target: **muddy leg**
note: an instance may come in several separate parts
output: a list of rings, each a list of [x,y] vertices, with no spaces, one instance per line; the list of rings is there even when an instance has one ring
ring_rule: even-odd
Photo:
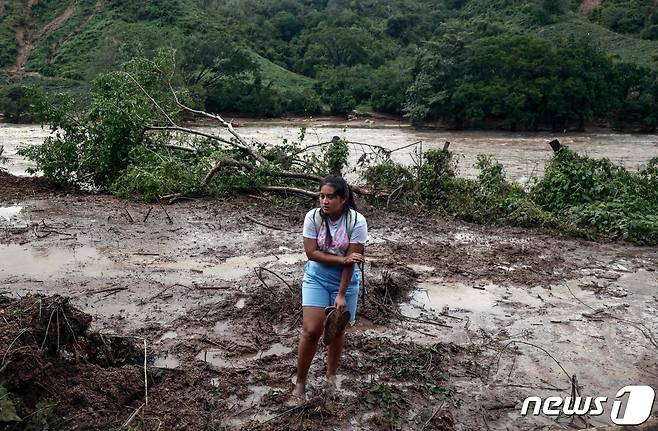
[[[340,334],[336,335],[335,339],[328,347],[327,367],[327,371],[326,375],[328,383],[335,386],[336,374],[343,348],[345,337],[345,331],[343,330]]]
[[[323,330],[324,314],[324,309],[320,307],[303,307],[303,328],[299,343],[298,352],[298,358],[296,386],[293,395],[302,398],[304,397],[306,380],[310,366],[317,349],[318,342]]]

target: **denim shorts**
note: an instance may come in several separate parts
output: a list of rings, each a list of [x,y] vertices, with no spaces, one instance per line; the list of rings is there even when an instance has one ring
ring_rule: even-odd
[[[339,289],[343,269],[343,265],[328,265],[313,261],[307,261],[304,267],[304,275],[302,285],[302,306],[324,307],[333,306]],[[356,312],[361,274],[359,266],[355,264],[353,274],[346,293],[346,303],[353,322],[356,318]]]

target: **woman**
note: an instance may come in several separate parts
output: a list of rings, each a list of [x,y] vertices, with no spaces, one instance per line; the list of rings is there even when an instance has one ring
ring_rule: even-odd
[[[361,274],[358,264],[363,262],[364,245],[367,241],[367,224],[365,218],[356,211],[352,190],[341,176],[329,176],[321,182],[319,196],[320,208],[311,210],[306,214],[303,231],[304,247],[308,260],[305,266],[302,288],[303,328],[299,343],[298,355],[297,381],[293,395],[304,401],[307,375],[318,345],[318,341],[322,334],[326,307],[335,306],[339,312],[349,310],[351,322],[355,320],[358,295]],[[326,377],[329,384],[335,387],[336,373],[343,347],[345,335],[343,328],[328,346],[327,369]]]

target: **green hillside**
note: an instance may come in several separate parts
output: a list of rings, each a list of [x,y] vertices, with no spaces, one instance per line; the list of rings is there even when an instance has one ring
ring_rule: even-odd
[[[149,0],[140,3],[123,0],[38,1],[0,0],[0,72],[5,115],[16,108],[8,94],[21,93],[15,88],[42,83],[49,91],[65,88],[84,97],[90,82],[99,74],[116,69],[131,58],[152,56],[160,48],[177,48],[178,85],[187,87],[199,104],[207,109],[276,116],[285,113],[311,114],[328,110],[338,115],[363,106],[382,112],[405,114],[417,122],[442,117],[442,112],[457,113],[449,119],[465,127],[478,125],[482,120],[493,119],[514,127],[533,127],[540,123],[589,120],[595,116],[606,117],[618,123],[633,122],[651,130],[655,123],[655,84],[650,79],[658,70],[658,32],[654,30],[656,19],[654,0],[605,0],[601,1],[533,0]],[[522,35],[525,49],[558,49],[548,56],[557,61],[567,53],[585,48],[585,57],[592,55],[601,75],[620,80],[611,94],[601,87],[584,89],[574,98],[587,97],[586,111],[552,110],[543,105],[551,90],[541,83],[545,77],[484,76],[471,68],[480,63],[481,45],[491,38],[512,38]],[[521,94],[514,107],[506,103],[493,112],[471,103],[475,91],[492,95],[511,86],[534,85],[541,95]],[[535,114],[532,120],[520,122],[498,111],[529,110]],[[570,72],[554,70],[556,80],[564,82],[566,73],[577,73],[578,65],[570,65]],[[479,82],[465,82],[478,74]],[[638,76],[633,83],[622,76]],[[456,70],[443,70],[449,62]],[[445,73],[460,77],[453,81]]]

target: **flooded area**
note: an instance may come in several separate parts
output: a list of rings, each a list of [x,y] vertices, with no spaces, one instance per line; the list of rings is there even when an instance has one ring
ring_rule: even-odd
[[[20,178],[5,186],[0,197],[0,294],[20,301],[35,294],[65,299],[92,318],[94,331],[143,341],[151,388],[149,414],[153,421],[144,430],[181,427],[192,429],[287,429],[294,424],[310,429],[554,430],[557,421],[546,415],[521,417],[520,408],[526,396],[570,396],[575,375],[582,396],[608,396],[605,415],[585,418],[588,425],[611,425],[610,405],[620,387],[644,384],[658,390],[658,249],[621,243],[601,243],[550,235],[537,230],[475,225],[450,219],[405,216],[364,205],[360,208],[368,220],[369,236],[365,273],[366,299],[358,304],[357,321],[348,331],[344,355],[335,389],[325,382],[326,348],[321,346],[309,374],[309,400],[299,408],[291,397],[301,325],[300,287],[305,259],[301,234],[303,216],[313,203],[301,202],[282,207],[259,197],[187,201],[166,207],[118,200],[110,196],[60,193],[41,186],[31,178]],[[477,175],[471,167],[478,153],[492,154],[504,164],[512,178],[522,182],[541,173],[550,155],[549,134],[419,131],[406,127],[313,125],[306,130],[306,145],[327,141],[336,135],[352,141],[353,161],[366,142],[391,149],[422,140],[422,151],[452,142],[450,148],[460,156],[461,176]],[[557,137],[566,145],[595,157],[605,157],[634,170],[658,153],[658,135],[566,134]],[[0,125],[0,131],[10,172],[21,174],[30,165],[15,154],[20,145],[40,142],[48,133],[39,127]],[[243,124],[239,129],[246,137],[268,142],[297,139],[299,128],[284,124]],[[564,417],[557,422],[561,429],[583,429],[583,419]],[[392,153],[395,160],[412,164],[412,147]],[[127,383],[141,389],[141,368]],[[187,404],[189,413],[180,413],[181,402]],[[275,229],[253,222],[260,219]],[[208,408],[212,413],[192,414]]]
[[[573,374],[583,396],[605,396],[612,401],[620,387],[637,384],[658,388],[658,249],[619,242],[603,243],[550,235],[537,230],[475,225],[450,219],[405,216],[362,205],[371,232],[365,271],[366,301],[359,301],[356,324],[350,328],[334,395],[330,396],[324,380],[326,349],[321,346],[309,374],[309,402],[301,409],[291,399],[301,321],[300,287],[305,258],[300,230],[308,204],[282,206],[255,198],[186,201],[163,209],[156,205],[122,201],[109,196],[42,193],[0,199],[0,294],[17,300],[31,294],[60,295],[94,319],[91,327],[104,333],[135,338],[147,354],[149,378],[149,417],[154,418],[145,429],[171,429],[183,422],[192,430],[222,425],[225,429],[286,429],[299,426],[321,429],[552,430],[557,425],[553,417],[519,415],[525,397],[570,396]],[[143,387],[141,361],[130,376],[121,379],[137,391]],[[585,424],[567,417],[557,421],[560,429],[583,429]],[[588,418],[592,425],[610,425],[609,407],[605,415]],[[249,221],[245,216],[279,227],[278,231]],[[120,423],[140,406],[131,404]]]
[[[407,164],[412,164],[417,152],[443,148],[445,141],[451,142],[450,148],[459,158],[459,175],[471,178],[476,176],[478,172],[473,166],[479,153],[491,155],[503,164],[509,178],[524,183],[533,177],[540,177],[552,153],[548,142],[556,138],[576,151],[597,158],[607,157],[613,162],[633,170],[638,169],[650,159],[658,155],[658,135],[611,133],[607,132],[587,133],[570,132],[559,134],[545,132],[531,133],[516,133],[492,131],[436,131],[418,130],[399,124],[371,124],[365,125],[361,122],[346,122],[342,124],[320,124],[314,123],[295,125],[291,124],[261,123],[253,121],[236,128],[243,136],[260,142],[279,144],[285,140],[298,142],[301,126],[306,127],[304,144],[308,146],[331,140],[334,135],[350,141],[352,168],[358,158],[368,147],[360,144],[376,145],[391,150],[419,142],[423,144],[392,152],[392,159]],[[0,124],[0,145],[4,145],[8,161],[6,168],[15,175],[25,175],[25,168],[32,167],[32,163],[15,154],[18,147],[43,142],[50,130],[37,125],[20,125]],[[221,133],[218,128],[198,127],[208,133]]]

